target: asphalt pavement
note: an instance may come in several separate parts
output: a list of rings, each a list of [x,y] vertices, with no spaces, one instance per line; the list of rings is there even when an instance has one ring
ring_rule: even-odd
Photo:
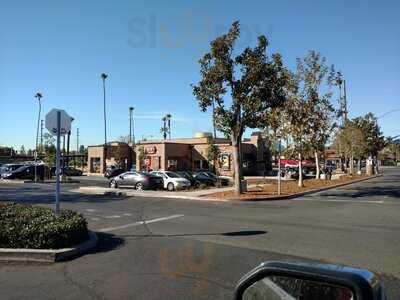
[[[122,197],[114,195],[88,195],[71,192],[76,188],[76,184],[63,185],[62,207],[78,211],[86,216],[91,230],[98,232],[100,240],[98,247],[89,253],[71,261],[48,265],[6,263],[0,264],[0,283],[3,299],[230,299],[235,285],[241,276],[263,261],[281,259],[314,260],[366,268],[377,273],[381,277],[391,299],[400,299],[400,267],[398,255],[400,251],[400,168],[387,168],[382,177],[291,200],[263,202],[223,202],[141,197]],[[54,200],[54,184],[0,184],[0,201],[15,201],[52,207]]]

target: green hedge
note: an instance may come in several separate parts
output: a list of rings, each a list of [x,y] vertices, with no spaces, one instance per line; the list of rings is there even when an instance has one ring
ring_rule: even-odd
[[[70,210],[62,210],[59,218],[55,217],[52,209],[35,206],[31,206],[12,203],[0,203],[0,248],[21,248],[44,249],[57,249],[69,247],[78,244],[87,240],[88,236],[87,222],[83,216]]]

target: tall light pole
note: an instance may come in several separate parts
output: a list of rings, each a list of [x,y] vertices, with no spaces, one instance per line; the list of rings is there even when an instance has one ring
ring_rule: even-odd
[[[129,107],[130,126],[129,137],[129,142],[132,144],[134,144],[134,132],[133,115],[134,107]]]
[[[171,120],[172,116],[171,114],[167,114],[166,117],[167,122],[168,132],[169,139],[171,139]]]
[[[104,124],[104,145],[108,144],[107,143],[107,131],[106,114],[106,96],[105,81],[108,76],[106,73],[102,73],[101,76],[101,77],[103,84],[103,106]]]
[[[36,183],[37,181],[37,158],[38,148],[39,130],[40,121],[41,109],[41,98],[44,96],[39,92],[37,92],[35,96],[35,98],[37,98],[39,106],[38,116],[37,127],[36,139],[35,150],[35,154],[34,158],[35,164],[35,171],[34,178]]]

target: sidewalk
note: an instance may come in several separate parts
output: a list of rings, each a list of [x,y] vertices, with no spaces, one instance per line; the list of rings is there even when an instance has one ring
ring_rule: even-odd
[[[142,191],[137,191],[133,189],[125,188],[120,188],[116,189],[99,187],[80,187],[77,189],[71,190],[71,192],[96,195],[106,195],[113,194],[132,197],[136,196],[145,197],[169,198],[182,199],[198,200],[217,201],[227,201],[211,197],[207,197],[207,195],[212,194],[216,192],[221,192],[230,190],[234,189],[232,187],[218,188],[213,188],[201,190],[191,191],[176,191],[172,192],[166,191],[152,191],[148,190]]]

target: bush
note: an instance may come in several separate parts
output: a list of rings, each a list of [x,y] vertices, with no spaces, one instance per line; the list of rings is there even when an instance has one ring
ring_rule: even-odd
[[[54,213],[52,209],[34,206],[22,205],[14,203],[0,203],[0,248],[22,248],[45,249],[57,249],[69,247],[78,244],[87,240],[88,236],[87,222],[83,216],[70,210],[62,210],[59,217],[55,217]]]

